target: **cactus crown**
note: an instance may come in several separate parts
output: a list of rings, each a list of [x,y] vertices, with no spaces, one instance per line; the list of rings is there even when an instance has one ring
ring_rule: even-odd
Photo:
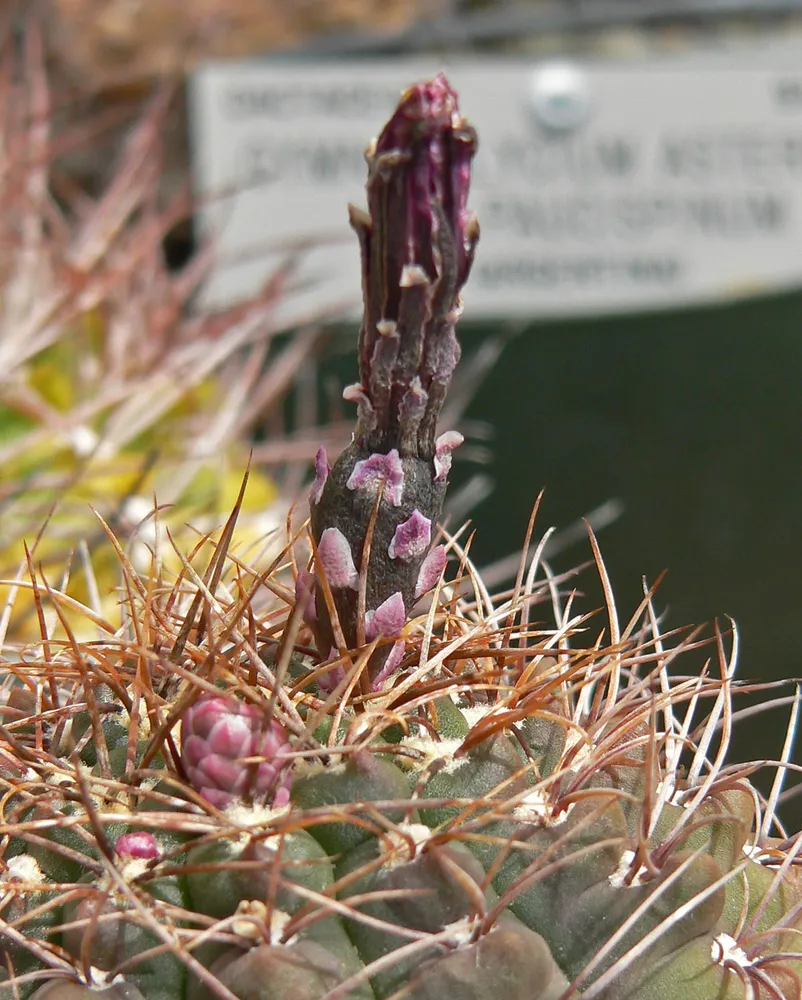
[[[802,837],[789,837],[777,815],[800,700],[794,693],[787,739],[767,797],[750,783],[758,764],[726,763],[734,716],[736,635],[662,634],[650,588],[629,621],[621,621],[595,538],[590,541],[607,600],[607,623],[598,629],[536,552],[510,592],[491,597],[458,537],[431,548],[445,485],[447,451],[429,427],[456,357],[453,324],[477,233],[465,207],[474,140],[443,77],[407,92],[369,159],[369,220],[359,217],[366,291],[357,435],[332,468],[319,455],[311,498],[311,531],[288,520],[287,543],[269,567],[237,548],[235,531],[242,495],[220,536],[203,536],[174,574],[155,552],[145,573],[132,565],[122,541],[102,525],[120,568],[119,621],[94,602],[82,606],[33,565],[8,584],[3,623],[30,616],[41,630],[37,644],[5,645],[0,708],[0,997],[5,1000],[246,1000],[487,1000],[748,1000],[802,999],[802,893],[794,869]],[[677,658],[711,653],[699,675],[676,674]],[[82,566],[89,595],[98,588],[88,559]],[[443,586],[447,546],[454,557],[452,580]]]

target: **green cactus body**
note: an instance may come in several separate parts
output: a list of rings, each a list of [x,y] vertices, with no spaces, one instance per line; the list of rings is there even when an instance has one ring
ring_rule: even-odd
[[[355,755],[343,763],[326,769],[321,769],[300,778],[293,785],[293,803],[300,808],[308,810],[327,807],[350,806],[356,802],[409,800],[410,790],[402,772],[392,764],[377,756],[368,753]],[[309,826],[309,831],[327,851],[334,855],[348,850],[372,838],[378,824],[382,826],[385,819],[391,823],[399,822],[403,817],[405,809],[391,809],[385,814],[378,815],[365,811],[354,814],[354,810],[348,809],[344,821],[319,822]]]
[[[508,918],[496,924],[489,933],[460,948],[456,948],[424,963],[422,967],[410,974],[406,995],[418,1000],[478,1000],[490,996],[502,997],[506,1000],[531,1000],[532,995],[541,1000],[560,1000],[569,984],[550,954],[548,946],[542,938]]]
[[[305,899],[276,882],[277,871],[281,873],[282,881],[298,884],[323,895],[333,882],[332,866],[327,853],[308,832],[298,830],[285,836],[269,838],[246,836],[238,842],[230,840],[216,840],[188,850],[186,857],[186,882],[191,904],[197,911],[218,918],[231,916],[243,901],[252,900],[268,901],[273,897],[274,905],[290,915],[303,905]]]
[[[359,383],[345,393],[359,407],[353,443],[331,466],[322,450],[316,458],[309,534],[289,526],[288,548],[269,570],[236,546],[235,515],[219,538],[204,533],[172,584],[155,563],[147,577],[118,552],[122,622],[90,621],[102,637],[83,644],[66,626],[14,659],[0,696],[0,1000],[637,1000],[802,1000],[802,891],[795,862],[801,838],[789,838],[777,815],[781,780],[764,801],[741,769],[724,763],[738,685],[718,633],[719,675],[674,676],[684,640],[663,636],[648,598],[628,626],[620,627],[604,571],[610,644],[569,613],[557,582],[536,583],[536,565],[511,593],[489,596],[456,537],[436,538],[456,434],[435,427],[460,352],[454,331],[479,232],[466,203],[476,139],[443,76],[407,91],[368,155],[368,213],[351,210],[361,249],[365,308],[359,343]],[[26,613],[48,630],[42,594],[60,611],[59,598],[33,570],[36,596]],[[460,579],[447,580],[447,545],[459,557]],[[553,630],[539,622],[544,602],[556,610]],[[797,697],[779,775],[790,752]]]
[[[4,904],[0,915],[3,921],[15,927],[26,938],[46,946],[59,944],[58,928],[62,921],[62,910],[58,893],[37,887],[47,881],[34,859],[23,854],[18,854],[9,860],[3,887]],[[30,973],[41,967],[34,954],[0,928],[0,996],[3,991],[3,972],[10,966],[19,974]],[[26,986],[23,992],[29,995],[38,984],[34,981]]]
[[[429,835],[428,827],[400,825],[389,847],[374,840],[352,850],[337,866],[338,880],[370,868],[368,873],[348,882],[341,898],[372,893],[384,898],[360,906],[359,912],[405,931],[422,932],[433,935],[469,916],[475,905],[475,894],[482,896],[481,885],[484,873],[472,855],[459,845],[432,848],[416,855],[415,837]],[[408,937],[354,919],[348,923],[348,931],[366,965],[381,959],[410,941]],[[413,970],[423,961],[431,959],[439,949],[433,944],[380,972],[371,980],[378,1000],[384,1000],[407,982]]]
[[[509,739],[502,735],[488,740],[468,752],[464,758],[436,760],[439,768],[426,783],[422,792],[422,799],[462,799],[468,802],[475,801],[477,805],[468,807],[471,813],[479,813],[492,807],[493,796],[498,795],[507,801],[526,789],[528,783],[521,757]],[[421,815],[425,822],[433,827],[446,824],[465,811],[455,807],[427,808],[422,804]],[[488,804],[483,807],[479,804],[484,798]]]
[[[149,956],[148,950],[160,948],[162,941],[154,930],[140,922],[139,910],[128,897],[111,885],[91,879],[93,893],[79,902],[66,904],[63,913],[65,924],[73,924],[62,933],[62,944],[78,961],[85,957],[91,966],[103,972],[110,972],[120,966],[125,966],[124,978],[146,997],[155,1000],[171,1000],[183,993],[186,976],[186,966],[171,948]],[[145,884],[145,890],[154,903],[147,910],[160,924],[165,922],[159,903],[183,908],[184,898],[177,877],[155,879]]]
[[[285,946],[258,945],[244,953],[233,953],[225,956],[212,969],[221,983],[230,989],[241,1000],[317,1000],[348,978],[348,963],[341,958],[342,942],[327,941],[325,946],[309,939]],[[359,1000],[370,1000],[369,987],[363,986],[361,990],[355,990],[350,995]],[[187,1000],[200,1000],[200,997],[191,996]]]

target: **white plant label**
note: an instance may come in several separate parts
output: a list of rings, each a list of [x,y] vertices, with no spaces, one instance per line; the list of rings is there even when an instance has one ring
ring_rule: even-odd
[[[282,263],[293,262],[282,315],[291,321],[358,313],[360,283],[357,241],[347,224],[347,202],[364,207],[365,145],[382,127],[403,88],[444,68],[480,138],[470,203],[478,214],[482,233],[474,269],[464,294],[466,319],[553,317],[684,306],[802,285],[802,45],[795,58],[750,60],[748,51],[706,64],[680,59],[647,64],[543,64],[483,59],[442,64],[396,60],[311,63],[270,62],[213,64],[199,71],[191,87],[194,184],[203,202],[202,221],[218,239],[218,262],[205,296],[210,304],[230,303],[258,290]]]

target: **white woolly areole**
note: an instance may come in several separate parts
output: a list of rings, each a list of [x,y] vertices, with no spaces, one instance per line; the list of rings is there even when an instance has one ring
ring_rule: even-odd
[[[618,864],[617,870],[608,876],[608,882],[612,888],[623,888],[628,885],[633,886],[640,885],[644,883],[647,870],[642,864],[631,880],[627,883],[627,878],[636,855],[634,851],[628,849],[623,852]]]
[[[77,768],[81,774],[87,778],[94,778],[93,768],[79,759],[75,764],[66,756],[62,756],[57,759],[62,768],[61,770],[54,770],[45,777],[48,784],[72,786],[74,779],[74,769]]]
[[[716,964],[723,965],[728,962],[743,968],[749,968],[758,960],[751,960],[733,937],[723,931],[714,937],[711,949],[711,957]]]
[[[290,915],[283,911],[274,908],[270,914],[264,900],[241,900],[233,916],[231,926],[233,931],[239,936],[251,939],[258,940],[263,938],[263,928],[267,929],[271,945],[281,943],[285,929],[290,920]],[[296,936],[292,935],[283,943],[288,945],[296,941]]]
[[[148,869],[149,859],[143,858],[128,858],[121,864],[119,869],[122,876],[129,883],[146,872]]]
[[[743,854],[751,860],[755,860],[761,857],[766,853],[763,848],[756,844],[747,843],[743,845],[742,850]]]
[[[271,942],[276,943],[282,940],[285,929],[290,920],[290,915],[283,911],[273,908],[269,930]],[[292,935],[283,942],[286,946],[294,943],[297,939],[297,935]]]
[[[495,707],[494,705],[475,705],[459,709],[461,713],[470,727],[473,728],[476,724],[492,714]]]
[[[293,773],[296,778],[301,777],[305,777],[324,772],[327,774],[334,772],[337,767],[341,767],[342,765],[336,765],[328,766],[316,757],[297,757],[293,764]]]
[[[574,807],[574,802],[560,813],[559,817],[555,820],[552,806],[549,799],[541,790],[533,789],[520,798],[516,806],[511,813],[512,818],[519,821],[529,823],[538,823],[554,827],[563,824]]]
[[[254,828],[270,826],[278,819],[288,814],[290,810],[290,804],[278,807],[271,807],[259,804],[245,804],[241,802],[234,802],[225,808],[224,813],[227,819],[236,826],[249,830]]]
[[[0,874],[0,881],[6,882],[13,880],[18,880],[25,883],[38,884],[45,882],[44,876],[36,859],[26,854],[22,854],[11,858],[7,863],[7,873]]]
[[[126,982],[123,975],[119,973],[112,975],[107,971],[91,966],[89,969],[89,975],[86,984],[91,989],[99,989]]]
[[[414,859],[419,854],[419,848],[431,839],[431,831],[426,825],[418,823],[401,823],[384,837],[381,842],[384,859],[383,868],[391,868],[405,864]]]
[[[463,739],[454,739],[437,741],[427,737],[419,736],[417,737],[408,737],[403,740],[401,745],[417,751],[425,758],[424,764],[428,765],[435,761],[442,760],[446,761],[445,772],[449,774],[464,762],[460,759],[454,759],[454,755],[461,746]]]
[[[472,941],[476,920],[469,920],[463,919],[444,926],[443,930],[451,933],[447,941],[458,949],[469,945]]]

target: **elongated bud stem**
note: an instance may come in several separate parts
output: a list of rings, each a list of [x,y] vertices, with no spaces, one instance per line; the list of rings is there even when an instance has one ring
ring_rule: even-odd
[[[349,391],[360,402],[356,441],[371,452],[398,449],[401,456],[433,457],[436,424],[460,351],[454,329],[461,310],[459,293],[468,276],[479,231],[475,218],[467,209],[471,161],[477,146],[475,131],[459,116],[456,96],[442,74],[431,82],[408,89],[386,127],[366,154],[369,170],[367,189],[369,216],[351,209],[351,222],[360,238],[365,309],[359,340],[359,385]]]
[[[359,382],[343,394],[359,408],[354,439],[331,470],[322,451],[318,456],[310,502],[313,535],[318,547],[318,573],[324,575],[333,595],[346,642],[356,646],[359,579],[366,534],[379,488],[382,492],[367,571],[365,636],[398,638],[414,601],[435,584],[446,561],[442,549],[430,550],[435,524],[441,515],[453,449],[462,441],[455,431],[436,438],[437,422],[460,351],[454,328],[461,311],[460,292],[470,271],[479,228],[467,207],[471,162],[477,147],[475,132],[459,114],[456,95],[443,75],[406,91],[385,128],[366,153],[368,214],[351,207],[351,223],[360,239],[364,309],[359,341]],[[333,630],[321,587],[316,588],[314,614],[308,614],[321,654],[327,656],[334,643]],[[371,666],[372,675],[403,658],[403,645],[396,641]]]

